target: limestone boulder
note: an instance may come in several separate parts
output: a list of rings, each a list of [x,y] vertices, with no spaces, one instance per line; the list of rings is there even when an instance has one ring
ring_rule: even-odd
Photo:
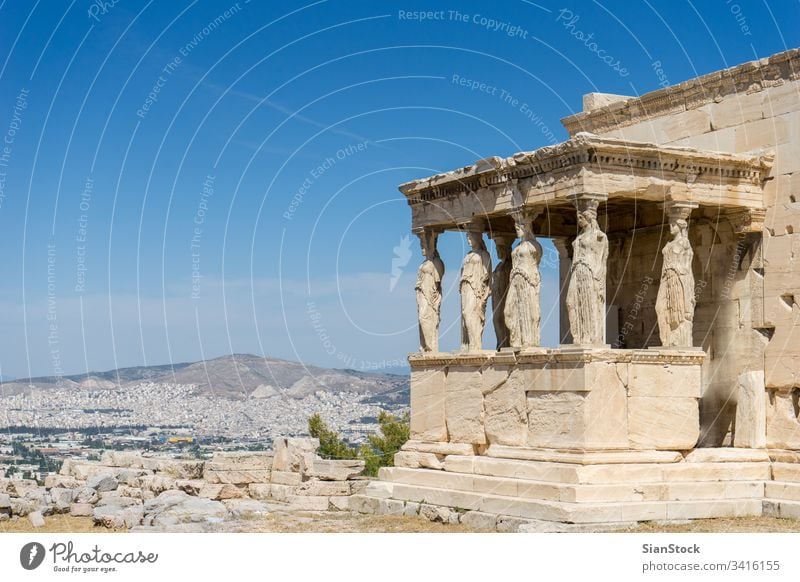
[[[40,528],[45,526],[45,521],[43,516],[40,511],[35,511],[28,514],[28,518],[33,528]]]
[[[240,498],[245,497],[245,490],[239,488],[233,485],[227,484],[207,484],[202,486],[198,494],[199,497],[214,500],[223,500]]]
[[[69,514],[74,517],[87,517],[91,516],[94,508],[92,504],[88,503],[71,503],[69,510]]]
[[[229,514],[224,504],[219,501],[198,497],[190,496],[181,491],[165,491],[155,498],[144,503],[144,510],[143,525],[154,526],[167,526],[191,523],[218,523],[224,520]]]
[[[326,460],[318,458],[312,458],[310,466],[303,466],[303,473],[309,477],[325,481],[345,481],[361,475],[365,467],[365,462],[361,460]]]
[[[308,459],[313,459],[319,446],[319,440],[311,438],[293,438],[281,437],[276,439],[273,444],[274,450],[274,454],[272,464],[272,469],[278,471],[295,472],[299,472],[304,459],[308,464]]]
[[[111,473],[97,473],[86,480],[86,486],[94,489],[99,492],[115,491],[119,484],[118,482]]]
[[[115,529],[130,528],[140,524],[144,514],[143,504],[140,500],[121,496],[113,496],[103,499],[92,511],[93,522],[97,525]]]

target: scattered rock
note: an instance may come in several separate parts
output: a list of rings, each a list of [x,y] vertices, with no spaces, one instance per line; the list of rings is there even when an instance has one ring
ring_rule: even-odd
[[[37,511],[34,511],[28,514],[28,518],[31,524],[35,528],[45,527],[45,521],[43,516],[41,512]]]
[[[93,506],[89,503],[71,503],[69,510],[70,515],[76,517],[83,517],[92,516]]]
[[[188,495],[182,491],[165,491],[154,499],[145,502],[143,525],[161,525],[166,526],[184,523],[201,522],[207,522],[211,523],[220,522],[228,516],[228,512],[225,506],[218,501]]]
[[[119,484],[116,478],[115,478],[110,474],[101,474],[92,475],[86,482],[87,487],[94,489],[99,492],[115,491]]]

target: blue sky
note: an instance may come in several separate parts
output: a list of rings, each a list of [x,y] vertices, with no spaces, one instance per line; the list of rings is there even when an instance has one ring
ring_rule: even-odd
[[[314,2],[190,2],[7,0],[0,3],[0,132],[11,141],[0,169],[0,236],[5,264],[0,282],[0,373],[5,376],[68,374],[126,366],[195,360],[236,352],[250,352],[328,366],[373,369],[398,366],[418,346],[413,289],[416,268],[421,259],[416,239],[409,238],[410,211],[395,187],[402,182],[470,164],[478,158],[529,150],[567,139],[559,119],[580,110],[582,94],[595,91],[635,95],[800,45],[800,5],[797,1],[621,2],[364,2],[333,0]],[[462,235],[447,233],[439,243],[446,268],[442,348],[454,349],[458,342],[457,272],[466,247]],[[556,273],[551,264],[543,267],[544,344],[557,344]]]

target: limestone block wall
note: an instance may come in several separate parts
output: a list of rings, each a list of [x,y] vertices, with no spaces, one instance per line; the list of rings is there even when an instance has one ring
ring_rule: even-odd
[[[730,264],[735,257],[743,260],[734,273],[729,299],[712,306],[716,316],[698,312],[700,322],[716,317],[703,403],[705,445],[726,443],[726,434],[735,429],[735,409],[739,396],[740,375],[763,369],[767,400],[766,446],[800,448],[800,408],[797,403],[800,390],[800,168],[800,51],[795,50],[702,77],[682,84],[565,120],[570,132],[591,131],[603,136],[736,153],[772,152],[775,157],[769,181],[765,185],[766,216],[762,240],[753,242],[729,233],[723,225],[710,224],[701,235],[702,246],[694,244],[695,252],[704,248],[714,266],[709,273],[712,285],[719,285],[719,273],[726,270],[718,261]],[[708,244],[722,245],[723,251],[706,249]],[[722,277],[723,285],[731,285],[729,278]],[[710,302],[717,299],[716,291],[711,293]]]
[[[590,357],[574,357],[569,350],[545,350],[527,358],[525,354],[501,353],[460,359],[454,355],[451,361],[421,357],[412,360],[411,389],[411,440],[466,445],[480,454],[490,445],[578,450],[612,450],[645,449],[686,450],[694,448],[700,436],[699,407],[702,385],[702,352],[679,350],[593,350]]]

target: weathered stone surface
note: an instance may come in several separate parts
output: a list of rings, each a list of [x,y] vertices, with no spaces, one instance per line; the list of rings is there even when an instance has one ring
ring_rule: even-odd
[[[556,462],[585,465],[600,464],[657,463],[670,463],[684,461],[683,456],[677,451],[638,450],[618,451],[564,451],[519,447],[510,447],[498,445],[491,445],[485,454],[491,457],[550,462]]]
[[[271,471],[267,470],[246,469],[230,470],[225,469],[219,470],[212,468],[219,465],[215,463],[207,463],[203,477],[208,483],[216,483],[240,485],[246,485],[252,483],[269,483],[270,479]]]
[[[148,474],[141,477],[137,478],[136,483],[141,489],[151,491],[157,495],[165,491],[177,489],[177,482],[174,478],[166,476],[152,474]]]
[[[50,489],[50,495],[53,503],[57,511],[62,512],[68,512],[70,505],[74,502],[76,495],[76,490],[58,487]],[[1,506],[0,510],[2,510]]]
[[[207,484],[202,487],[198,493],[199,497],[215,500],[222,500],[240,498],[245,497],[245,491],[233,485],[227,484]]]
[[[151,470],[178,479],[200,479],[203,475],[204,462],[193,460],[151,459],[145,457],[142,468]]]
[[[329,510],[336,511],[350,511],[350,496],[332,496],[329,500]]]
[[[320,481],[315,480],[311,481],[307,481],[299,485],[296,490],[298,495],[321,496],[343,496],[350,495],[351,491],[350,482],[346,481]]]
[[[205,481],[197,479],[193,479],[189,480],[175,480],[175,488],[184,492],[190,495],[199,495],[199,492],[205,483]]]
[[[271,485],[263,483],[253,483],[248,486],[248,493],[250,497],[254,499],[259,500],[269,499],[271,496]]]
[[[776,481],[796,482],[800,482],[800,465],[793,463],[772,463],[772,478]]]
[[[321,480],[332,481],[344,481],[360,475],[363,471],[365,466],[365,462],[360,460],[326,460],[318,458],[314,458],[311,462],[310,466],[303,464],[303,470],[304,474]]]
[[[700,398],[703,389],[701,368],[697,366],[665,365],[663,363],[635,362],[630,365],[628,395],[633,396],[669,397]]]
[[[484,427],[484,413],[481,376],[480,371],[474,368],[458,366],[451,366],[448,371],[445,384],[445,412],[448,437],[451,442],[478,444],[486,444],[486,438]]]
[[[435,367],[412,369],[410,381],[410,395],[411,403],[410,430],[412,438],[422,441],[431,441],[435,442],[448,440],[445,416],[445,370]]]
[[[460,516],[460,522],[474,530],[485,531],[496,531],[496,525],[497,517],[498,516],[477,511],[469,511]]]
[[[766,450],[758,449],[715,448],[699,448],[692,451],[685,456],[685,461],[689,463],[728,462],[768,462],[770,458]]]
[[[292,495],[289,495],[286,501],[290,504],[291,509],[301,511],[327,511],[329,506],[329,497],[325,496]]]
[[[18,497],[24,497],[27,493],[36,489],[39,487],[35,480],[27,479],[11,479],[9,483],[8,491],[17,496]]]
[[[89,503],[71,503],[69,511],[70,515],[74,517],[87,517],[92,516],[93,509],[93,505]]]
[[[276,439],[273,444],[274,454],[272,468],[275,471],[290,471],[299,472],[304,458],[311,456],[312,458],[319,447],[319,443],[318,439],[306,438],[289,438],[281,437]]]
[[[433,453],[428,453],[409,451],[400,451],[395,454],[394,461],[395,466],[401,467],[418,468],[443,469],[443,455],[437,455]]]
[[[104,504],[99,504],[92,510],[92,517],[95,524],[110,528],[130,528],[140,524],[144,514],[144,509],[140,500],[122,497],[118,497],[108,500]]]
[[[38,528],[45,526],[45,520],[40,511],[35,511],[28,514],[28,518],[33,528]]]
[[[371,481],[364,491],[364,495],[376,498],[388,498],[392,497],[393,489],[392,483],[381,481]]]
[[[408,440],[400,449],[404,451],[410,451],[431,453],[439,455],[475,455],[475,445],[464,443],[432,442],[427,442]]]
[[[78,489],[75,498],[75,503],[88,503],[92,504],[96,503],[99,499],[99,495],[97,491],[93,488],[89,487],[83,487],[80,489]]]
[[[775,390],[769,390],[767,404],[767,446],[771,448],[790,449],[800,449],[800,418],[796,412],[799,392],[795,391],[790,392]]]
[[[770,458],[773,462],[790,463],[800,463],[800,451],[792,451],[780,449],[770,449],[767,451]]]
[[[450,509],[446,507],[435,505],[426,504],[422,503],[420,507],[419,515],[433,522],[444,523],[449,523],[450,517],[454,512]]]
[[[741,373],[738,377],[736,415],[735,420],[734,447],[759,448],[766,446],[766,395],[763,370]]]
[[[247,519],[262,518],[270,514],[270,510],[268,505],[260,501],[251,499],[230,499],[223,502],[226,508],[233,518],[238,519]]]
[[[4,493],[0,493],[0,512],[10,513],[11,509],[11,499],[9,495]]]
[[[484,372],[484,393],[485,427],[486,438],[490,444],[521,446],[527,445],[527,402],[523,378],[523,374],[518,370],[504,375],[506,379],[498,378],[490,386],[486,386],[486,380],[491,375]]]
[[[214,470],[263,470],[267,471],[271,470],[274,456],[272,452],[265,451],[265,452],[248,451],[244,452],[215,452],[211,461],[206,463],[206,469],[211,465]]]
[[[143,525],[168,526],[187,523],[218,523],[228,516],[227,508],[221,502],[198,497],[192,497],[181,491],[165,491],[154,499],[145,502],[144,509]]]
[[[632,448],[686,450],[694,448],[699,438],[699,404],[695,398],[674,398],[630,397],[628,401],[628,428],[630,441]]]
[[[302,476],[299,472],[277,471],[272,471],[271,476],[271,482],[275,484],[286,485],[299,485],[302,481]]]
[[[85,485],[85,483],[75,478],[57,474],[46,475],[44,481],[45,488],[49,489],[59,487],[69,489],[76,489]]]
[[[87,479],[86,485],[100,492],[112,491],[118,488],[118,481],[110,474],[98,473]]]

